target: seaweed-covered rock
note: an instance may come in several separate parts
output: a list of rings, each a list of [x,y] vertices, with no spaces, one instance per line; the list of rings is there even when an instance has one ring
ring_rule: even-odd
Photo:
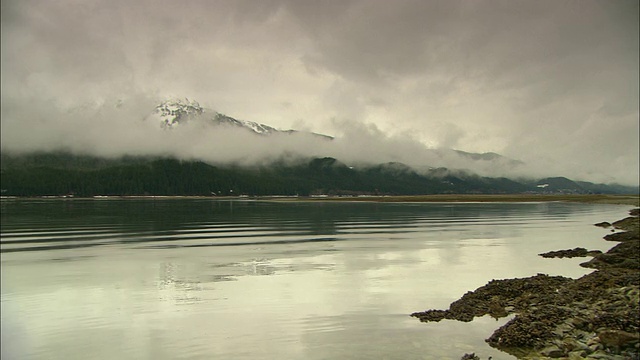
[[[571,309],[564,307],[547,304],[541,306],[537,306],[534,311],[528,311],[516,317],[493,333],[487,341],[491,346],[507,349],[514,348],[520,348],[543,349],[547,344],[547,340],[553,338],[556,327],[572,314]]]
[[[640,335],[637,333],[631,333],[620,330],[605,330],[598,333],[598,337],[603,345],[608,346],[614,347],[618,347],[633,343],[634,344],[640,342]]]
[[[601,269],[612,268],[617,268],[636,269],[640,268],[640,240],[628,240],[617,245],[604,254],[598,254],[591,260],[580,265],[587,268]]]
[[[548,252],[539,254],[541,256],[545,258],[569,258],[578,257],[595,256],[602,253],[601,251],[597,250],[589,250],[579,247],[575,247],[577,248],[567,250],[563,250],[553,251]]]
[[[626,232],[620,232],[609,234],[604,237],[604,239],[608,241],[623,242],[634,240],[638,240],[638,234],[633,232],[629,232],[625,231]]]
[[[630,211],[631,217],[613,223],[614,227],[625,231],[604,236],[606,240],[621,242],[605,253],[588,251],[582,248],[549,252],[541,255],[545,257],[568,257],[578,254],[592,255],[593,259],[580,265],[598,270],[575,280],[558,276],[539,275],[518,279],[494,280],[472,292],[468,292],[451,304],[448,310],[431,310],[411,314],[423,321],[439,321],[443,319],[470,321],[475,317],[487,314],[496,317],[503,317],[510,313],[516,313],[515,317],[496,331],[486,340],[490,345],[520,358],[536,359],[545,358],[592,359],[640,359],[640,242],[638,224],[638,208]]]
[[[480,360],[480,358],[474,353],[470,353],[472,354],[464,354],[461,358],[461,360]]]
[[[612,227],[619,229],[637,233],[640,229],[640,218],[637,216],[631,216],[626,218],[612,223]]]
[[[422,312],[416,312],[410,315],[416,317],[423,322],[439,321],[443,319],[452,319],[467,322],[471,321],[476,317],[488,314],[496,318],[504,317],[511,313],[525,309],[533,302],[543,302],[556,296],[558,289],[575,280],[560,276],[550,276],[543,274],[539,274],[533,277],[501,280],[494,280],[472,292],[468,292],[460,299],[452,303],[448,310],[429,310]]]

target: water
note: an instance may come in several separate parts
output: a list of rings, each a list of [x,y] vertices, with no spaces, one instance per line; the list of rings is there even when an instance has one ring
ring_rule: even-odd
[[[609,231],[591,225],[597,222],[624,218],[629,206],[556,203],[522,203],[406,204],[238,201],[168,199],[157,200],[5,200],[1,201],[1,287],[2,359],[458,359],[467,351],[496,359],[513,358],[487,346],[483,340],[508,320],[484,317],[467,324],[451,321],[423,324],[408,314],[432,308],[444,308],[464,294],[494,279],[531,276],[540,273],[578,277],[589,272],[577,265],[586,259],[543,259],[537,253],[580,246],[605,251],[613,245],[601,239]]]

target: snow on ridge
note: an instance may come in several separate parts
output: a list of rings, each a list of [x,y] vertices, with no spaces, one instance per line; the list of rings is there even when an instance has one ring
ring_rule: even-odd
[[[154,113],[159,116],[162,128],[171,128],[178,125],[181,121],[185,121],[191,118],[195,117],[204,113],[204,110],[197,101],[191,101],[187,98],[183,99],[173,99],[164,101],[155,108]]]
[[[249,128],[255,132],[261,134],[269,134],[273,132],[278,132],[278,130],[272,127],[262,124],[257,123],[250,121],[240,120],[238,121],[244,125],[244,126]]]
[[[220,125],[225,124],[245,128],[252,131],[257,134],[266,135],[281,131],[267,125],[245,120],[239,120],[217,112],[212,110],[203,108],[198,102],[187,98],[176,98],[163,101],[154,110],[152,115],[160,121],[162,128],[169,129],[175,128],[182,123],[192,120],[201,116],[206,113],[212,115],[206,119],[214,123],[214,125]]]
[[[164,129],[172,129],[177,128],[180,124],[184,124],[191,121],[195,121],[201,123],[208,123],[215,126],[226,125],[245,129],[259,135],[284,134],[293,134],[299,132],[295,130],[280,130],[267,125],[251,121],[235,119],[226,115],[210,109],[202,107],[198,102],[187,98],[173,98],[164,101],[157,105],[152,113],[147,117],[160,122],[160,126]],[[327,139],[333,139],[333,137],[320,134],[310,133]]]

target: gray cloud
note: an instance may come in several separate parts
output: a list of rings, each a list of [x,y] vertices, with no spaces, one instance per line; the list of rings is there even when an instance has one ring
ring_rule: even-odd
[[[2,151],[22,153],[40,150],[65,150],[73,153],[112,157],[127,155],[162,156],[172,156],[189,160],[198,159],[214,164],[234,163],[244,165],[267,164],[274,160],[297,161],[301,158],[330,156],[337,158],[349,165],[358,166],[391,162],[401,162],[421,171],[436,167],[470,170],[484,176],[494,176],[537,177],[562,175],[574,177],[578,174],[595,181],[612,181],[616,177],[611,174],[604,177],[600,174],[580,173],[581,165],[571,168],[545,168],[546,163],[534,158],[525,166],[516,166],[507,158],[490,161],[476,161],[447,149],[430,149],[408,133],[392,135],[382,131],[374,124],[334,120],[341,132],[333,141],[307,133],[277,133],[267,136],[259,136],[245,129],[211,123],[207,114],[203,118],[184,123],[174,129],[164,129],[150,111],[159,100],[141,95],[125,100],[111,99],[102,103],[71,109],[60,109],[51,103],[38,104],[27,111],[21,106],[7,108],[2,131]],[[460,129],[446,129],[442,136],[458,136]]]
[[[394,1],[372,0],[330,1],[271,0],[265,1],[72,1],[9,0],[1,2],[2,50],[2,148],[49,148],[64,142],[86,143],[97,133],[111,142],[96,140],[104,153],[129,137],[113,129],[124,130],[151,109],[153,101],[169,96],[194,98],[232,116],[285,128],[296,127],[339,135],[367,133],[356,141],[361,147],[347,149],[353,154],[368,152],[360,149],[386,149],[395,156],[377,153],[379,157],[407,159],[424,147],[449,147],[478,152],[493,151],[526,161],[532,169],[600,181],[638,184],[638,50],[638,2],[629,0],[605,1]],[[119,99],[140,103],[124,115],[92,114],[89,110],[71,115],[68,109],[91,108]],[[132,131],[131,137],[144,137],[144,131]],[[378,147],[364,141],[385,144]]]

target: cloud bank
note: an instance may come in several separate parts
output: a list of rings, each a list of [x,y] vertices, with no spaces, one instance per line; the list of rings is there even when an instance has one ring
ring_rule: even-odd
[[[297,147],[247,139],[213,149],[205,140],[181,141],[152,136],[135,120],[145,116],[158,99],[174,96],[193,98],[231,116],[284,128],[295,128],[336,135],[335,153],[350,161],[370,157],[414,163],[438,163],[426,148],[453,148],[473,152],[496,152],[525,162],[534,173],[565,175],[586,180],[638,184],[640,169],[639,147],[638,2],[633,0],[535,1],[354,0],[317,2],[303,0],[221,1],[151,1],[93,0],[81,1],[7,0],[1,2],[1,109],[2,149],[52,148],[61,145],[113,155],[127,149],[143,152],[215,152],[240,161],[254,157],[242,148],[265,154]],[[95,106],[115,102],[119,98],[131,108],[117,116]],[[212,142],[227,144],[215,134],[208,134]]]
[[[469,170],[484,176],[530,177],[565,176],[575,179],[602,182],[612,182],[615,178],[610,173],[603,177],[598,174],[580,173],[581,163],[574,168],[550,168],[548,159],[540,159],[524,164],[518,164],[511,159],[476,160],[447,148],[430,148],[409,134],[388,134],[373,124],[344,121],[335,124],[343,131],[332,140],[307,132],[285,133],[275,133],[265,136],[256,134],[248,129],[229,125],[216,125],[211,120],[212,113],[208,112],[171,129],[162,127],[160,120],[150,114],[157,100],[141,96],[127,101],[120,99],[70,110],[64,109],[55,110],[54,104],[43,104],[42,108],[32,106],[27,114],[21,108],[17,116],[12,116],[11,109],[6,109],[8,116],[3,123],[1,148],[2,152],[25,153],[37,151],[66,151],[77,154],[87,154],[113,158],[126,155],[147,156],[169,156],[187,160],[201,160],[212,164],[267,165],[274,161],[294,161],[314,157],[334,157],[351,166],[366,166],[398,161],[420,171],[441,167],[459,170]]]

